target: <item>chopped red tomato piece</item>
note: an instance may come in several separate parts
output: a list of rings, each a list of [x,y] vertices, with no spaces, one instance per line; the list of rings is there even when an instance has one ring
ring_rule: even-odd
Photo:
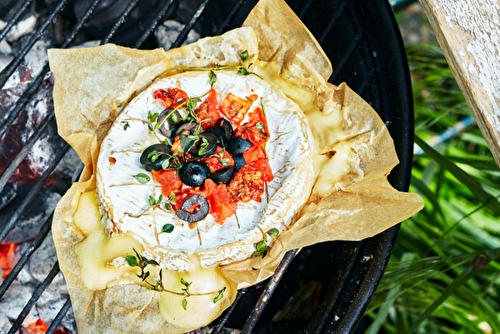
[[[259,129],[255,127],[251,127],[247,129],[246,129],[242,135],[241,134],[241,138],[247,139],[255,145],[259,145],[259,146],[264,144],[268,141],[269,137],[267,132],[263,131],[263,129]]]
[[[195,112],[197,116],[201,122],[201,126],[204,130],[209,127],[213,127],[218,119],[221,118],[220,114],[217,108],[217,95],[216,90],[212,89],[209,94],[207,98],[203,101]]]
[[[263,145],[269,138],[269,134],[267,121],[261,108],[257,108],[249,114],[249,121],[242,125],[237,128],[234,133],[234,137],[241,137],[250,141],[256,145]]]
[[[264,150],[261,146],[253,145],[251,148],[244,152],[243,151],[243,156],[246,163],[249,164],[253,162],[254,161],[261,159],[265,159],[266,157]]]
[[[220,103],[220,111],[229,119],[231,123],[237,126],[240,125],[253,102],[259,97],[254,94],[247,97],[246,100],[229,93],[224,100]]]
[[[210,204],[213,209],[213,215],[216,220],[219,224],[223,224],[224,220],[236,213],[237,205],[232,199],[229,190],[225,184],[220,184],[217,188],[213,190],[210,199]]]
[[[261,196],[264,191],[264,182],[262,179],[262,175],[263,173],[248,165],[246,165],[237,172],[235,174],[229,185],[229,190],[231,197],[233,201],[238,201],[247,202],[251,200],[254,200],[261,203]]]
[[[177,88],[167,88],[166,90],[162,89],[157,89],[153,94],[154,99],[159,99],[163,101],[165,105],[165,108],[175,108],[181,104],[189,99],[188,95],[184,91]]]
[[[210,156],[200,160],[205,163],[209,168],[211,173],[213,173],[221,169],[228,168],[234,166],[234,161],[231,155],[225,150],[218,146],[215,152]]]
[[[163,195],[167,197],[173,192],[177,195],[181,193],[183,183],[177,175],[177,171],[171,170],[164,170],[154,171],[153,169],[152,173],[153,177],[157,182],[161,184],[162,190]]]
[[[261,158],[249,164],[249,166],[254,168],[257,172],[258,171],[262,172],[261,180],[268,182],[273,180],[273,176],[272,171],[270,167],[269,162],[266,158]]]

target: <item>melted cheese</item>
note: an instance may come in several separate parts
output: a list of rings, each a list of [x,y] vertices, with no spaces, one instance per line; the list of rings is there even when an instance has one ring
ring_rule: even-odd
[[[260,97],[253,104],[249,112],[262,104],[266,113],[270,136],[266,149],[274,178],[268,185],[261,202],[238,203],[237,212],[220,226],[210,214],[193,229],[171,212],[149,208],[148,199],[150,195],[157,199],[161,193],[161,186],[153,180],[145,184],[140,184],[131,176],[141,173],[148,173],[140,165],[139,158],[144,149],[158,141],[147,128],[147,113],[163,111],[162,103],[153,100],[153,92],[160,88],[176,87],[182,89],[191,97],[205,95],[210,89],[208,72],[189,72],[159,80],[133,99],[116,120],[101,145],[97,166],[97,189],[101,221],[108,237],[123,234],[134,236],[144,247],[144,255],[155,259],[163,268],[186,272],[190,267],[190,255],[195,253],[199,256],[202,267],[206,268],[221,264],[227,264],[250,257],[254,250],[254,243],[262,239],[262,232],[274,228],[284,230],[294,215],[308,198],[313,183],[312,150],[311,135],[304,116],[299,107],[268,82],[252,75],[242,77],[233,72],[217,72],[217,80],[214,86],[220,100],[230,93],[240,97],[256,94]],[[159,232],[166,223],[174,224],[174,231],[169,234]],[[301,173],[294,172],[300,164],[303,168]],[[127,122],[131,126],[125,130],[122,122]],[[109,161],[110,157],[116,158],[115,164]],[[138,218],[132,217],[144,213]]]
[[[127,255],[134,255],[133,247],[141,254],[143,250],[141,243],[129,236],[119,236],[107,240],[101,225],[94,191],[81,194],[77,209],[72,220],[87,238],[75,246],[77,260],[81,270],[81,280],[86,287],[92,290],[98,290],[105,289],[110,282],[121,278],[123,282],[129,281],[130,283],[143,284],[135,275],[126,275],[130,273],[137,273],[141,271],[136,267],[129,267],[123,258]],[[188,274],[174,271],[164,271],[162,276],[165,289],[177,292],[182,292],[181,278],[190,283],[189,292],[194,293],[216,292],[208,295],[200,296],[194,295],[187,297],[186,311],[182,306],[182,301],[184,297],[166,292],[155,292],[154,298],[158,301],[160,313],[168,322],[181,327],[194,328],[203,326],[209,323],[234,301],[237,290],[235,284],[226,279],[220,272],[218,267],[205,269],[200,266],[199,259],[195,256],[191,256],[190,260],[191,264]],[[158,268],[151,266],[147,267],[154,277],[158,277]],[[225,288],[222,298],[217,302],[213,302],[219,290]]]

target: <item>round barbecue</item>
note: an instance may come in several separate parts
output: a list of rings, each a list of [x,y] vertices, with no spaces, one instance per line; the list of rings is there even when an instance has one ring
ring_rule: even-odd
[[[287,254],[273,277],[255,286],[242,290],[233,306],[211,325],[217,326],[212,333],[222,333],[224,328],[240,328],[243,332],[266,333],[302,333],[306,331],[317,333],[349,333],[354,331],[369,303],[388,262],[399,227],[396,226],[374,237],[358,242],[327,242]],[[329,82],[336,85],[344,82],[371,104],[385,122],[394,140],[400,163],[390,174],[389,182],[400,191],[408,191],[411,170],[413,135],[413,111],[409,73],[403,46],[397,25],[388,1],[353,2],[349,0],[309,1],[289,0],[289,4],[320,43],[334,66]],[[153,30],[157,23],[169,19],[176,20],[182,25],[178,37],[170,42],[172,48],[179,46],[188,38],[189,31],[194,30],[202,37],[215,35],[240,26],[257,1],[201,0],[169,1],[120,1],[120,13],[115,20],[125,19],[128,29],[140,30],[141,34],[128,41],[126,30],[115,30],[108,21],[99,22],[109,5],[106,1],[95,9],[93,1],[62,1],[40,1],[40,25],[44,30],[43,21],[49,22],[59,15],[65,19],[64,23],[74,29],[79,43],[91,37],[132,47],[154,48],[158,46],[153,37]],[[69,146],[58,141],[53,158],[47,168],[48,173],[35,176],[25,197],[9,207],[10,214],[2,216],[5,206],[0,206],[0,241],[4,241],[22,215],[35,214],[25,212],[33,198],[40,197],[40,190],[51,185],[49,175],[61,163]],[[6,166],[1,165],[0,191],[24,186],[22,181],[18,186],[15,172],[41,135],[37,132]],[[281,312],[291,296],[301,289],[313,292],[314,299],[308,301],[307,316],[303,314],[287,315]],[[0,125],[0,138],[4,137],[24,107],[21,99],[9,109]],[[49,68],[45,68],[24,97],[29,99],[40,94],[43,77]],[[6,293],[23,266],[19,266],[7,277],[0,287],[0,299]],[[0,75],[0,84],[4,86],[9,76],[19,68],[18,56]],[[50,230],[50,222],[44,223],[34,242],[34,249],[39,247]],[[61,322],[70,305],[67,301],[59,316],[55,318],[48,333],[53,332]],[[49,110],[37,131],[42,132],[53,119],[53,111]],[[67,47],[74,38],[68,33],[65,37],[57,36],[58,46]],[[21,313],[10,330],[15,331],[21,326],[27,314]],[[47,286],[59,270],[56,262],[45,281]],[[152,7],[157,9],[149,12],[157,15],[146,20],[138,14]],[[54,192],[64,193],[71,183],[67,182],[58,187],[51,186]],[[82,28],[74,24],[79,17],[88,21]],[[95,10],[99,16],[85,16]],[[25,257],[29,257],[33,250],[27,249]]]

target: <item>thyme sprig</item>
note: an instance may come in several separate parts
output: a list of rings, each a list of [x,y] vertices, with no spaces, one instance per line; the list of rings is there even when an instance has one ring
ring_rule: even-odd
[[[170,293],[176,295],[183,296],[182,302],[182,306],[185,311],[187,308],[187,299],[191,296],[195,296],[216,295],[212,301],[216,303],[221,299],[226,288],[225,286],[220,290],[203,293],[192,293],[189,289],[193,282],[188,282],[183,278],[181,276],[180,283],[184,286],[181,290],[181,292],[166,289],[163,283],[162,270],[161,268],[159,272],[159,278],[151,276],[150,272],[145,269],[149,265],[160,266],[155,260],[151,260],[141,255],[133,248],[136,256],[130,255],[126,256],[127,263],[132,267],[138,267],[142,270],[140,274],[136,274],[143,282],[149,286],[148,289],[154,291]],[[149,277],[151,281],[147,280]]]
[[[254,247],[255,251],[252,253],[251,257],[258,257],[262,255],[262,258],[265,258],[270,248],[270,245],[268,244],[269,240],[268,241],[267,235],[271,237],[277,237],[280,233],[280,231],[276,228],[272,228],[265,233],[261,230],[263,234],[263,239],[255,243],[254,242]]]

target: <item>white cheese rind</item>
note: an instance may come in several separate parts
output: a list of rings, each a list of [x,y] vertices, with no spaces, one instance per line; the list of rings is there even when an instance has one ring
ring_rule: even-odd
[[[262,195],[262,202],[238,203],[236,214],[226,220],[222,226],[215,222],[211,214],[199,222],[197,228],[191,229],[172,212],[166,212],[158,209],[149,209],[148,196],[160,197],[162,187],[152,178],[151,174],[142,169],[139,159],[143,150],[158,141],[147,128],[148,111],[161,112],[163,109],[161,101],[156,102],[152,93],[159,88],[179,87],[191,97],[203,95],[210,90],[207,72],[189,72],[159,80],[131,101],[124,111],[120,114],[102,143],[97,165],[97,190],[101,221],[108,236],[122,233],[132,235],[144,245],[145,255],[155,258],[165,269],[187,271],[189,267],[188,257],[192,253],[198,253],[202,267],[208,268],[217,264],[227,264],[248,258],[254,251],[253,243],[263,238],[261,230],[265,231],[277,227],[281,232],[289,225],[294,215],[307,200],[313,184],[312,136],[303,114],[296,104],[282,94],[275,86],[255,76],[240,76],[233,72],[217,72],[217,81],[214,87],[218,94],[219,101],[230,93],[243,98],[256,93],[259,97],[253,104],[250,111],[263,104],[268,124],[270,139],[265,148],[275,179],[267,184],[267,191]],[[143,172],[151,176],[151,181],[142,185],[132,176]],[[173,232],[159,234],[164,224],[170,223],[176,225]],[[148,210],[137,219],[130,215],[140,215],[145,210]],[[130,126],[124,131],[124,121]],[[115,163],[110,162],[110,157],[117,159]]]

